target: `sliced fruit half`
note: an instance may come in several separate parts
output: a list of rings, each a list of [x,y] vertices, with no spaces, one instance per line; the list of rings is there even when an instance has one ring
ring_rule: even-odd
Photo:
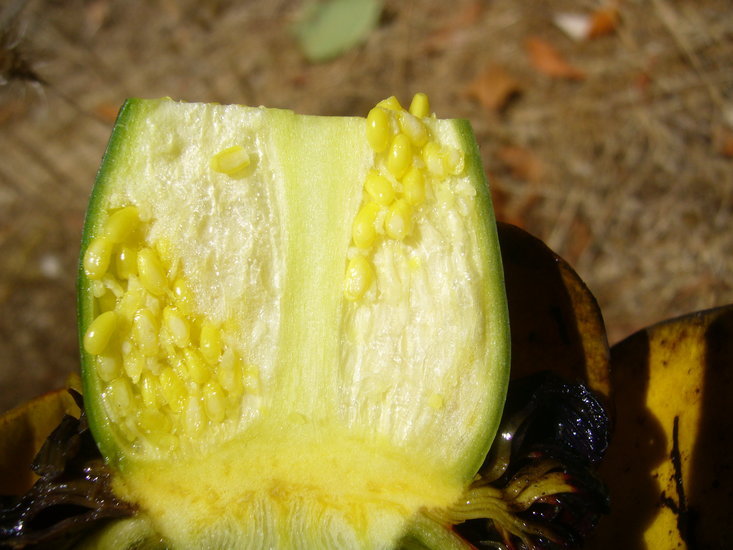
[[[393,98],[381,102],[364,118],[299,116],[287,110],[133,99],[120,112],[91,197],[84,231],[79,282],[79,314],[85,399],[90,425],[105,459],[116,471],[115,491],[135,504],[172,548],[391,548],[420,510],[450,506],[474,478],[495,435],[505,398],[509,360],[507,307],[494,217],[476,143],[467,121],[436,119],[424,95],[418,93],[407,111]]]

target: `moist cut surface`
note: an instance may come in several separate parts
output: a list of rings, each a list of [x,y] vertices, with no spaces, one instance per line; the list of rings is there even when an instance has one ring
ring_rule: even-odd
[[[102,452],[117,473],[115,491],[135,504],[168,546],[179,548],[393,548],[418,513],[452,505],[475,475],[493,439],[506,391],[508,356],[506,307],[493,214],[473,135],[466,121],[436,119],[421,93],[406,110],[393,97],[380,103],[364,118],[302,116],[285,110],[130,99],[122,109],[94,189],[85,226],[79,300],[85,397],[91,427]]]

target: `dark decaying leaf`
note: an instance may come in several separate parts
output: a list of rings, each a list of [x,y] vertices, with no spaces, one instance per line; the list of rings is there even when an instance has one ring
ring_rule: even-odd
[[[2,497],[0,513],[0,548],[64,548],[75,540],[76,536],[108,519],[129,516],[133,514],[135,508],[115,497],[110,486],[110,474],[101,457],[88,428],[80,395],[72,391],[82,411],[80,418],[66,415],[49,437],[33,461],[32,468],[40,477],[30,490],[20,497],[11,496]]]
[[[613,507],[610,516],[601,523],[593,545],[596,550],[628,549],[645,550],[648,541],[654,541],[654,548],[724,549],[730,547],[733,518],[731,499],[733,488],[733,314],[732,305],[692,314],[658,324],[638,332],[614,346],[612,350],[612,378],[617,405],[614,437],[601,471],[615,501],[623,504]]]
[[[610,426],[605,409],[594,393],[582,384],[568,383],[550,373],[539,373],[512,381],[499,433],[497,439],[476,480],[464,497],[450,512],[451,517],[467,520],[455,527],[456,531],[477,548],[497,548],[498,543],[515,550],[550,550],[581,547],[609,506],[607,490],[594,471],[605,452],[610,438]]]
[[[498,228],[508,301],[512,343],[512,378],[519,378],[539,371],[551,371],[570,381],[584,383],[608,400],[610,395],[609,354],[605,327],[598,303],[586,285],[569,265],[537,238],[514,226],[500,223]]]

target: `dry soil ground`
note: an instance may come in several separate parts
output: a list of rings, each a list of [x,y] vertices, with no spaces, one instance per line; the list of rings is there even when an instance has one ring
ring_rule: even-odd
[[[479,139],[500,218],[525,226],[570,261],[593,290],[602,306],[612,342],[655,320],[733,301],[733,5],[727,0],[512,1],[440,0],[385,1],[379,22],[359,46],[328,62],[309,63],[291,34],[305,2],[270,0],[266,2],[217,0],[1,0],[0,19],[0,411],[59,384],[78,367],[74,285],[80,234],[86,201],[118,107],[127,96],[170,96],[181,99],[281,106],[312,114],[363,114],[376,101],[393,93],[406,102],[414,91],[427,91],[439,116],[470,118]],[[604,12],[612,15],[594,39],[574,39],[558,24],[569,11],[581,24]]]

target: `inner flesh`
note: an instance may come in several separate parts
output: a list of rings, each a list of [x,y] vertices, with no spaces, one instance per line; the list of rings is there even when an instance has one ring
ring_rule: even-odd
[[[279,110],[162,101],[132,101],[123,113],[95,189],[87,232],[84,283],[88,291],[81,307],[85,330],[85,390],[92,400],[90,413],[102,451],[120,467],[119,491],[140,504],[179,545],[232,545],[248,532],[247,547],[388,547],[417,509],[450,505],[473,475],[493,434],[503,396],[502,299],[498,291],[487,200],[455,123],[414,116],[384,104],[392,132],[412,139],[409,160],[425,180],[424,197],[407,196],[406,171],[366,139],[365,119],[306,117]],[[376,202],[376,236],[364,241],[352,231],[365,207]],[[391,200],[364,186],[373,172],[386,177],[396,194]],[[416,119],[428,137],[414,136]]]

